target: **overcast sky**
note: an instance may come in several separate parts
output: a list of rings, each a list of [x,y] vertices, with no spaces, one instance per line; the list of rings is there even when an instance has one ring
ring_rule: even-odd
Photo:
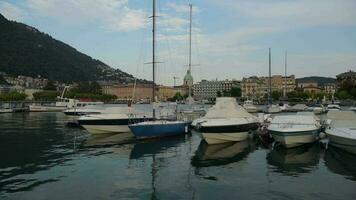
[[[196,81],[203,79],[238,79],[253,75],[264,76],[268,74],[268,48],[272,47],[272,74],[284,74],[284,51],[288,49],[288,74],[294,74],[298,77],[315,75],[333,77],[337,74],[349,70],[356,70],[356,0],[190,0],[156,0],[159,18],[157,20],[158,60],[164,62],[158,66],[158,79],[162,84],[173,85],[173,76],[180,77],[179,82],[183,79],[188,61],[188,53],[189,3],[193,3],[193,65],[193,75]],[[55,38],[71,45],[78,50],[104,62],[113,67],[118,68],[141,78],[151,79],[151,66],[143,64],[151,60],[151,16],[152,0],[0,0],[0,12],[9,19],[25,23],[51,35]]]

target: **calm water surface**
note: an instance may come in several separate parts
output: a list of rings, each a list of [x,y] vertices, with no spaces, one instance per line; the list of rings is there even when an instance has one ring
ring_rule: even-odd
[[[356,156],[347,153],[335,148],[324,149],[318,144],[288,150],[264,148],[255,141],[209,146],[202,142],[198,134],[194,133],[183,137],[178,137],[146,142],[137,142],[131,139],[129,134],[110,135],[98,137],[91,137],[83,130],[65,127],[65,123],[68,119],[61,113],[31,113],[27,114],[0,114],[0,199],[167,199],[352,199],[356,199]]]

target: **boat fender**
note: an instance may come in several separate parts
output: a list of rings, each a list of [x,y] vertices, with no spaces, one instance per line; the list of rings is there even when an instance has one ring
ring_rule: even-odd
[[[326,134],[324,132],[320,132],[319,135],[320,140],[321,139],[325,139],[326,138]]]

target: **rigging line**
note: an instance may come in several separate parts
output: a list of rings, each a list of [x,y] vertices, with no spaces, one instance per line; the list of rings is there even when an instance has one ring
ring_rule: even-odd
[[[196,51],[196,57],[198,61],[199,66],[198,70],[199,73],[195,73],[197,74],[201,77],[198,78],[202,79],[202,68],[200,66],[201,64],[202,66],[200,54],[199,43],[200,43],[199,38],[199,34],[198,34],[194,31],[192,31],[192,34],[195,39],[195,40],[192,41],[195,42],[195,46],[194,44]],[[191,22],[193,23],[193,27],[197,27],[196,23],[195,22]],[[197,19],[197,17],[194,18]]]
[[[142,29],[140,42],[139,45],[140,46],[138,58],[136,65],[136,74],[135,79],[133,92],[132,96],[132,100],[134,100],[136,96],[137,90],[136,92],[137,78],[139,73],[139,69],[141,65],[142,67],[142,63],[144,50],[143,45],[144,47],[144,40],[147,33],[148,32],[144,29]]]
[[[168,33],[166,29],[162,28],[161,31],[162,29],[162,36],[163,36],[167,46],[168,52],[168,58],[169,62],[165,63],[164,66],[165,66],[164,70],[164,74],[167,74],[167,70],[168,68],[167,64],[168,64],[175,69],[177,68],[175,67],[172,66],[176,66],[175,65],[174,63],[173,65],[172,51],[170,43],[168,37]],[[166,81],[167,85],[170,79],[167,80],[167,77],[171,77],[172,73],[172,70],[170,76],[165,76],[166,80],[164,80],[165,83]],[[163,12],[161,8],[161,4],[159,2],[159,10],[162,14]],[[174,72],[173,74],[175,74]]]

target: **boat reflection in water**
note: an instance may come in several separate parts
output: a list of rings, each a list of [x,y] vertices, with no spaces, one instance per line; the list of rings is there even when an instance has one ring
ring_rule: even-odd
[[[344,177],[351,180],[356,181],[356,155],[350,153],[332,146],[328,146],[328,148],[325,155],[325,164],[330,171],[336,174],[342,175]]]
[[[185,136],[180,135],[178,136],[169,137],[158,139],[144,141],[140,141],[134,145],[130,155],[130,159],[139,159],[145,157],[149,157],[153,155],[159,154],[164,152],[165,153],[174,152],[175,147],[177,147],[182,143],[185,141]]]
[[[213,144],[209,145],[203,140],[202,140],[195,155],[192,159],[191,164],[196,167],[201,167],[218,166],[240,161],[246,158],[252,148],[251,141],[246,140],[239,142],[234,142],[218,144]]]
[[[134,138],[132,134],[133,133],[128,132],[128,133],[107,134],[93,135],[89,135],[88,137],[83,144],[83,147],[103,147],[121,144],[131,143],[134,142]]]
[[[314,167],[318,165],[320,158],[321,147],[317,144],[308,145],[300,146],[295,148],[287,149],[280,146],[276,147],[268,153],[267,158],[267,163],[271,166],[272,171],[290,176],[299,176],[300,174],[309,173],[314,169]]]

